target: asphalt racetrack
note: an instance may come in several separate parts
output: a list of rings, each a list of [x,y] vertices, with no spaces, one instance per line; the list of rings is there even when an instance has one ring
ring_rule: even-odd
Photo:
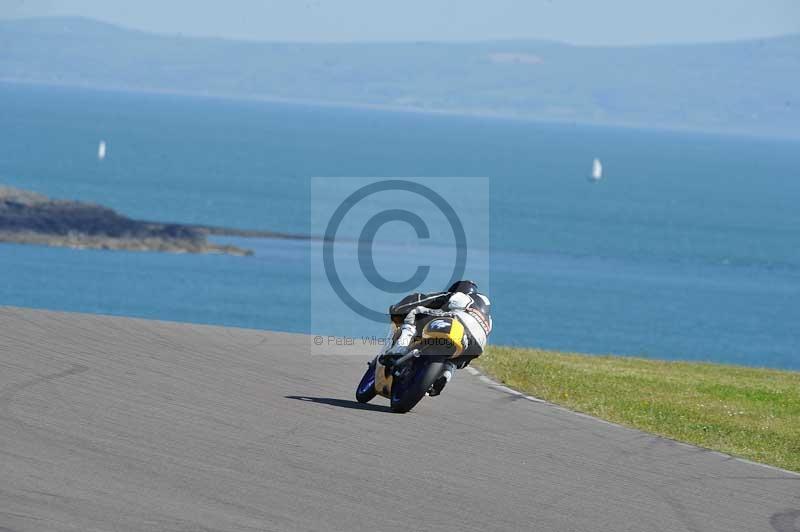
[[[392,414],[382,398],[364,407],[354,402],[353,390],[365,367],[364,357],[309,355],[309,336],[0,307],[0,532],[45,531],[470,531],[749,531],[800,531],[800,476],[606,423],[511,394],[462,371],[441,397],[424,399],[409,415]]]

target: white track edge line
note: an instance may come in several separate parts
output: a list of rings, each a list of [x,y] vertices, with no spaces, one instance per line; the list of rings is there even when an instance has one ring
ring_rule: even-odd
[[[597,422],[627,430],[631,430],[651,435],[671,441],[681,445],[696,449],[700,449],[727,459],[732,459],[746,464],[759,466],[768,469],[796,477],[800,477],[800,473],[784,469],[771,465],[757,462],[744,458],[733,456],[720,451],[713,450],[647,432],[642,430],[629,427],[593,416],[582,412],[578,412],[533,396],[527,395],[504,385],[494,380],[475,368],[469,366],[465,369],[472,375],[478,377],[479,380],[492,388],[510,395],[520,397],[535,403],[544,404],[580,417],[589,419]]]

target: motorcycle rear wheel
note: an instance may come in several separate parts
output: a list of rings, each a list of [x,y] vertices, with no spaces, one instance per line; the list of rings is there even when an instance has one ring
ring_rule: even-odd
[[[415,367],[413,373],[403,379],[395,379],[392,385],[390,404],[391,412],[400,413],[405,413],[411,410],[425,395],[432,385],[444,370],[444,362],[434,361],[436,362],[422,363]]]

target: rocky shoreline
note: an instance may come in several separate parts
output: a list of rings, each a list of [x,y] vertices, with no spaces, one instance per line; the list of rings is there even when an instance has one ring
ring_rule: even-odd
[[[302,235],[292,235],[263,231],[253,231],[196,225],[154,222],[131,219],[109,208],[95,204],[77,201],[52,199],[37,193],[8,187],[0,186],[0,242],[44,245],[82,249],[94,249],[183,253],[212,253],[245,256],[253,254],[252,250],[230,245],[220,245],[208,241],[208,235],[262,238],[309,238]]]

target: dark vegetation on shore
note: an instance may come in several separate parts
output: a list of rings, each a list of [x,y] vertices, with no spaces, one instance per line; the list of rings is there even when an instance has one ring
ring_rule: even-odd
[[[229,245],[220,245],[208,241],[208,235],[262,238],[308,238],[302,235],[292,235],[263,231],[243,230],[199,225],[155,222],[131,219],[109,208],[95,204],[69,200],[55,200],[34,192],[0,186],[0,242],[7,242],[46,245],[84,249],[97,249],[186,253],[224,253],[236,255],[252,255],[251,250]]]

